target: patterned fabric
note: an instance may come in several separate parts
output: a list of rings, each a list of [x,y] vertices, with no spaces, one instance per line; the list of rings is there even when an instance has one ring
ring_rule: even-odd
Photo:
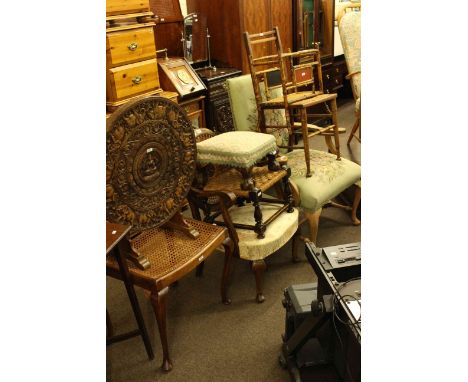
[[[343,49],[349,73],[358,72],[361,70],[361,12],[347,12],[341,19],[339,26],[339,30]],[[356,99],[360,97],[361,91],[361,74],[360,73],[351,76],[351,81],[353,88],[353,93]]]
[[[197,143],[197,162],[204,164],[214,164],[245,168],[252,166],[260,160],[267,154],[277,149],[274,137],[269,134],[265,134],[246,131],[234,131],[220,134],[204,141]]]
[[[272,254],[286,244],[296,231],[298,227],[298,210],[295,208],[293,213],[284,212],[271,223],[267,227],[264,239],[258,239],[256,233],[252,230],[240,229],[236,229],[239,239],[239,252],[240,258],[248,260],[261,260]],[[229,211],[232,221],[236,223],[255,225],[254,214],[254,208],[250,203],[242,207],[232,207]],[[263,217],[264,222],[277,211],[283,205],[270,203],[262,203],[261,206]]]
[[[258,124],[258,116],[254,91],[251,76],[249,75],[244,75],[239,77],[231,78],[226,80],[227,87],[235,129],[241,131],[258,131],[257,122]],[[284,110],[269,110],[265,112],[267,125],[273,125],[280,126],[286,124]],[[288,141],[288,130],[285,128],[270,128],[266,131],[275,137],[277,146],[286,145]],[[275,89],[272,95],[276,96],[281,93],[281,89]]]
[[[294,150],[287,154],[288,164],[293,172],[290,181],[295,183],[298,188],[301,200],[300,207],[313,212],[319,209],[327,202],[352,185],[360,180],[361,174],[361,169],[359,165],[349,160],[343,158],[338,162],[335,155],[320,151],[314,150],[310,150],[310,164],[312,176],[308,178],[305,177],[306,173],[306,168],[303,150]]]

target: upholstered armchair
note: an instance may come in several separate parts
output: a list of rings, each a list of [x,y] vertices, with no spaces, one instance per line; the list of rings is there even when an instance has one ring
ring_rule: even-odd
[[[350,133],[347,144],[349,144],[354,136],[360,142],[361,101],[361,13],[353,10],[360,7],[360,3],[351,3],[340,9],[337,17],[339,32],[344,54],[346,61],[349,74],[347,76],[350,80],[353,94],[356,104],[355,112],[356,114],[356,121]],[[359,129],[359,136],[356,134]]]
[[[312,176],[306,177],[306,166],[303,159],[303,150],[294,150],[285,154],[288,159],[288,165],[291,170],[290,182],[294,191],[297,206],[301,207],[308,222],[310,231],[310,240],[316,244],[319,219],[323,207],[329,204],[332,199],[350,187],[356,184],[356,194],[352,207],[347,207],[351,212],[351,216],[354,224],[360,223],[356,215],[356,211],[360,198],[360,190],[359,185],[361,174],[361,170],[359,165],[344,158],[340,161],[336,161],[336,156],[322,151],[310,149],[310,160]],[[257,131],[257,111],[252,81],[249,74],[226,80],[235,129],[240,130]],[[288,133],[284,127],[276,129],[271,128],[267,131],[274,135],[278,143],[288,138]],[[281,119],[281,114],[274,112],[266,117]]]

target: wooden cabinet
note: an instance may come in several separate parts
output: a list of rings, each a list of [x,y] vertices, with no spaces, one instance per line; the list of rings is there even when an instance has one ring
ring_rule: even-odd
[[[225,85],[226,79],[238,76],[242,74],[240,70],[232,68],[226,68],[218,67],[216,71],[209,69],[202,69],[196,70],[199,76],[205,84],[207,89],[207,93],[205,105],[206,124],[208,128],[218,133],[233,131],[234,127],[229,99]]]
[[[149,10],[149,0],[106,0],[106,16],[125,14],[143,12]]]
[[[152,18],[153,14],[149,11],[149,0],[107,0],[106,5],[106,68],[106,94],[108,111],[113,111],[119,106],[136,97],[163,92],[160,88],[156,56],[156,47],[153,29],[155,23]]]
[[[320,47],[322,67],[322,76],[325,93],[336,93],[344,86],[345,78],[347,71],[346,63],[343,56],[335,57],[334,49],[335,29],[334,25],[335,11],[335,0],[293,0],[293,22],[292,26],[293,40],[293,46],[295,51],[305,49],[314,48],[316,42],[320,43]]]
[[[154,28],[154,32],[158,43],[158,49],[167,49],[167,55],[172,56],[183,57],[183,52],[182,47],[181,36],[183,29],[183,17],[180,6],[179,0],[148,0],[150,9],[154,13],[157,20],[157,24]]]
[[[311,48],[315,48],[315,43],[319,43],[322,63],[328,63],[332,61],[334,49],[334,0],[293,0],[293,9],[292,14],[293,20],[292,24],[293,42],[294,51]]]
[[[206,16],[211,38],[210,45],[212,59],[222,62],[228,66],[241,69],[243,73],[249,73],[249,66],[242,36],[243,32],[256,33],[272,30],[274,26],[278,25],[284,50],[292,49],[292,0],[213,0],[209,1],[203,0],[187,0],[187,6],[188,12],[196,12]]]

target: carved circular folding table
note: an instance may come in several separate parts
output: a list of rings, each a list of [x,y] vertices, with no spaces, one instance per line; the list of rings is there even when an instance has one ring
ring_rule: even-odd
[[[148,97],[124,106],[112,114],[107,123],[106,150],[106,219],[113,222],[132,225],[132,233],[159,226],[167,222],[180,208],[187,195],[195,175],[196,145],[193,128],[184,111],[180,106],[162,97]]]

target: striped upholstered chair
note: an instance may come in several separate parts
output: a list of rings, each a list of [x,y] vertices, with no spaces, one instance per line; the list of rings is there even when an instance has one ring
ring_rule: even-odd
[[[348,140],[348,145],[354,136],[360,143],[361,99],[361,20],[360,3],[353,2],[340,9],[337,19],[340,36],[349,74],[347,76],[350,80],[353,94],[356,104],[355,112],[356,114],[356,121],[350,133]],[[356,134],[359,129],[359,136]]]

